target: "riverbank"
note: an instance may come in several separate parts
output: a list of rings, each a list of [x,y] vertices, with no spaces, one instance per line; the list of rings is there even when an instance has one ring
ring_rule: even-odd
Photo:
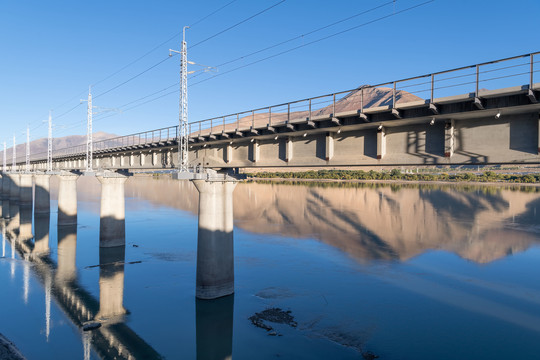
[[[451,173],[403,173],[397,169],[379,172],[375,171],[351,170],[325,170],[297,172],[268,172],[246,173],[245,175],[251,180],[311,181],[354,182],[377,182],[394,183],[398,182],[407,183],[473,183],[488,185],[509,184],[531,186],[540,186],[540,173],[513,174],[503,173],[499,173],[492,171],[486,171],[482,173],[461,172]]]
[[[0,360],[25,360],[25,358],[11,341],[10,341],[1,334],[0,335]]]

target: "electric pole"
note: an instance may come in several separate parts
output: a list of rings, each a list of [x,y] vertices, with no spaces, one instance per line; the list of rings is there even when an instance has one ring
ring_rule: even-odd
[[[47,172],[51,172],[52,170],[52,110],[49,111],[48,128],[48,143],[47,162]]]
[[[87,142],[86,165],[86,172],[92,172],[92,163],[93,151],[92,128],[92,120],[93,108],[92,103],[91,86],[89,86],[88,100],[81,100],[81,102],[86,101],[87,103]]]
[[[12,171],[16,171],[16,138],[14,134],[13,137],[13,148],[12,155],[13,159],[12,160]]]
[[[3,146],[4,144],[3,159],[3,169],[4,173],[6,172],[7,168],[7,155],[6,157],[7,145],[5,141],[4,140]]]
[[[26,151],[26,160],[25,171],[28,172],[30,171],[30,132],[28,124],[27,127],[27,132]]]

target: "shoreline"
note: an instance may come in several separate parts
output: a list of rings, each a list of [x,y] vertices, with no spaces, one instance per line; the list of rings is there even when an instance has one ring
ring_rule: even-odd
[[[305,182],[328,183],[367,183],[390,184],[412,184],[427,185],[431,184],[444,185],[456,185],[495,186],[506,186],[527,187],[540,188],[540,183],[534,183],[512,182],[505,181],[491,182],[467,181],[449,181],[435,180],[431,181],[427,180],[405,180],[401,179],[397,180],[374,180],[352,179],[314,179],[292,178],[285,178],[273,177],[269,178],[257,177],[248,177],[245,181],[264,181],[281,182],[285,181],[288,182]]]

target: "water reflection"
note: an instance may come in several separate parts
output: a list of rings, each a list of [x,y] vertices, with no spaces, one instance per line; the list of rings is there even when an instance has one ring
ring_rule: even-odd
[[[383,259],[403,261],[433,249],[456,253],[463,258],[480,263],[486,263],[526,249],[539,242],[540,226],[540,191],[536,188],[528,188],[524,191],[516,191],[515,187],[460,186],[448,185],[392,185],[316,183],[291,184],[263,183],[240,183],[234,193],[234,216],[235,226],[254,233],[273,234],[297,238],[316,238],[327,244],[340,249],[361,262]],[[136,178],[126,184],[127,195],[149,200],[152,204],[170,206],[197,214],[198,194],[189,182],[164,179]]]
[[[78,282],[76,263],[77,226],[58,226],[58,257],[56,262],[50,255],[49,246],[49,231],[50,217],[48,213],[36,215],[34,226],[35,238],[32,234],[32,207],[20,206],[13,202],[3,201],[2,206],[5,209],[9,208],[9,218],[5,215],[0,223],[2,228],[3,242],[9,242],[12,247],[12,258],[17,252],[23,260],[23,299],[26,304],[28,300],[30,275],[32,271],[37,280],[41,282],[45,291],[45,337],[49,339],[51,328],[51,300],[53,299],[68,317],[80,330],[84,348],[84,359],[90,358],[90,347],[94,350],[100,358],[133,359],[158,359],[162,357],[155,350],[123,322],[126,311],[123,306],[125,247],[100,248],[100,271],[99,282],[100,294],[98,300]],[[102,327],[91,332],[83,332],[82,327],[87,321],[101,321]]]
[[[197,359],[201,360],[222,359],[232,359],[233,320],[234,296],[234,294],[212,300],[208,300],[196,299],[196,343]]]

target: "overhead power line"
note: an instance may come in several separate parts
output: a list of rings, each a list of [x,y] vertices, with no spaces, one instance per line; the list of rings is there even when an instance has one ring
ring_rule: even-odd
[[[280,52],[238,67],[218,74],[210,77],[191,84],[191,86],[199,84],[215,78],[247,67],[276,57],[293,51],[328,39],[345,33],[359,28],[397,15],[414,9],[427,4],[436,1],[434,0],[429,0],[424,2],[393,13],[375,19],[329,35],[286,50]]]
[[[342,34],[383,20],[428,4],[436,0],[430,0],[419,4],[411,6],[399,11],[393,11],[393,13],[379,17],[375,19],[371,20],[323,37],[289,49],[280,52],[252,62],[218,74],[194,83],[192,83],[188,86],[193,86],[198,84],[215,78],[247,67],[276,57],[293,51],[316,43]],[[178,93],[179,90],[174,90],[154,98],[122,110],[124,112],[128,111],[146,104],[155,101],[172,94]],[[168,87],[128,103],[120,107],[121,109],[127,106],[160,93],[178,85],[178,82]],[[393,3],[392,1],[362,12],[365,13],[387,5]],[[98,119],[101,120],[117,114],[110,114]],[[336,23],[332,23],[319,29],[327,28]],[[308,33],[313,33],[319,31],[316,29]],[[337,22],[347,21],[344,19]],[[356,17],[354,15],[348,18]]]
[[[190,50],[191,49],[203,43],[224,33],[250,20],[264,13],[277,6],[286,1],[287,0],[282,0],[273,5],[253,15],[249,16],[249,17],[238,22],[229,27],[218,32],[190,46]]]

